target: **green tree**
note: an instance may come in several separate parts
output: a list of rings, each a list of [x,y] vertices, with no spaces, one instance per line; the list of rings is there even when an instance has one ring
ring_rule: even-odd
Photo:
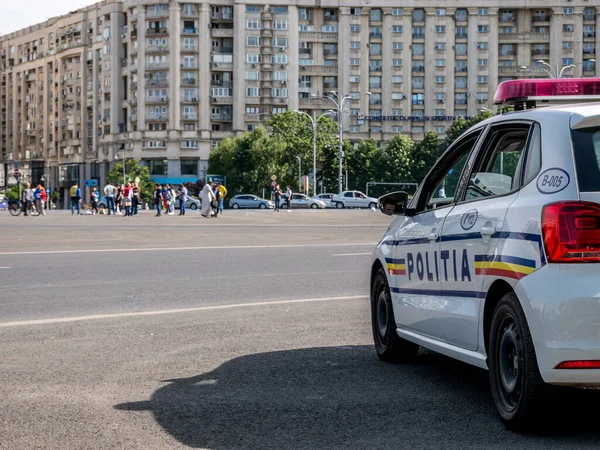
[[[154,185],[150,177],[148,167],[141,166],[139,160],[126,160],[125,165],[125,179],[128,181],[134,181],[139,178],[140,195],[145,202],[151,202],[153,197]],[[123,162],[119,162],[107,173],[107,181],[115,185],[121,185],[123,182]],[[103,190],[101,185],[99,190]]]
[[[462,117],[459,118],[453,122],[446,132],[445,148],[449,147],[455,140],[467,130],[478,123],[491,117],[495,114],[491,111],[486,110],[468,120]]]
[[[420,183],[440,156],[444,149],[443,145],[440,141],[437,134],[433,131],[430,131],[425,134],[424,139],[415,145],[413,155],[413,165],[412,178],[413,182]]]

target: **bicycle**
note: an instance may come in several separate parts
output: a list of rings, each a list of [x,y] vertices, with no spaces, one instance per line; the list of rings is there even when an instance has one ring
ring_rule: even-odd
[[[9,203],[8,207],[9,213],[13,216],[19,216],[24,210],[22,201],[14,201]],[[33,202],[28,202],[28,206],[27,211],[31,216],[39,216],[40,212],[36,207]]]

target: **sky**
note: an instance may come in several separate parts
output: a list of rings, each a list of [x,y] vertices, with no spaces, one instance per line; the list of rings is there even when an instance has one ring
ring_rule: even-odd
[[[2,12],[0,15],[0,34],[7,34],[21,29],[34,24],[42,22],[52,17],[63,15],[69,12],[94,3],[94,0],[0,0],[2,7]]]

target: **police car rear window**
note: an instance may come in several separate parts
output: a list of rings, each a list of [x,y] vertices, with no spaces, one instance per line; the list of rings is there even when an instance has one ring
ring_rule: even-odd
[[[593,127],[581,129],[572,130],[572,139],[578,183],[580,192],[600,192],[600,127]]]

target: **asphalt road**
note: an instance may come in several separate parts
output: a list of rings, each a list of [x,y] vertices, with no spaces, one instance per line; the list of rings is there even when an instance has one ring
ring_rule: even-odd
[[[600,442],[597,408],[599,396],[591,391],[570,391],[568,398],[557,401],[557,421],[540,434],[520,435],[506,431],[497,419],[490,398],[485,372],[426,351],[413,365],[382,364],[372,352],[366,282],[370,251],[391,220],[381,214],[362,211],[296,211],[289,213],[233,212],[213,221],[197,216],[154,218],[149,212],[132,219],[121,217],[73,217],[63,212],[37,218],[0,216],[0,449],[137,449],[199,448],[218,449],[505,449],[599,448]]]

